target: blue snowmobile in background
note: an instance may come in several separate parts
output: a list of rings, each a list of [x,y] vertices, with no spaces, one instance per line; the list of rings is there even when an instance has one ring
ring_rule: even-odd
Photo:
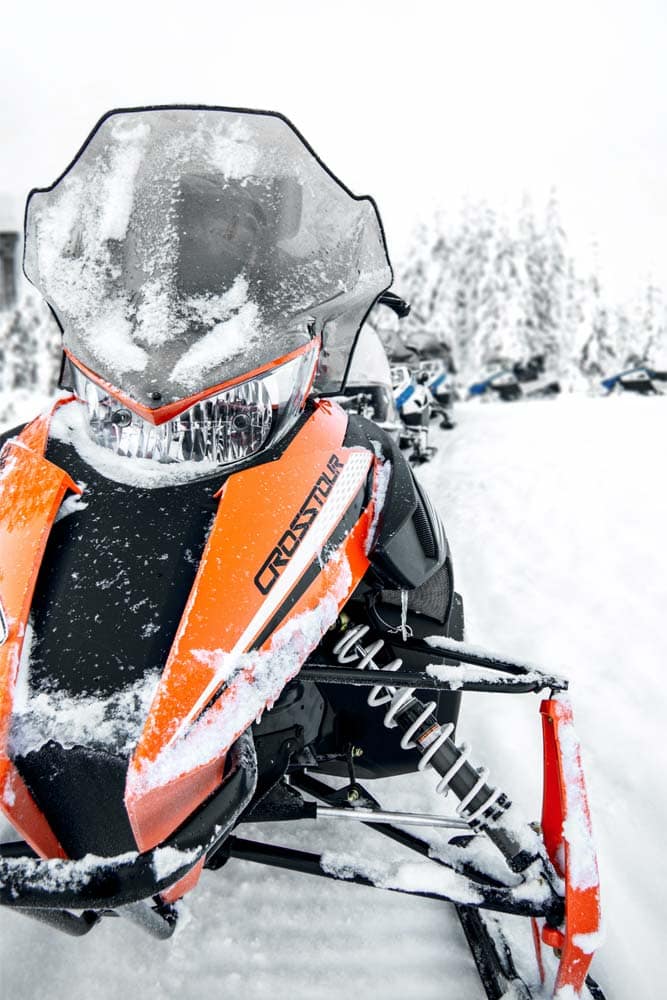
[[[523,398],[543,398],[560,394],[560,385],[557,380],[545,377],[545,354],[535,355],[525,362],[521,361],[505,364],[486,378],[469,386],[469,397],[476,397],[494,393],[503,401],[513,401]],[[537,383],[526,390],[523,385]]]
[[[615,391],[628,391],[643,395],[653,395],[660,394],[665,391],[658,388],[654,383],[659,382],[667,382],[667,371],[658,371],[645,365],[640,365],[601,380],[601,384],[608,395]]]
[[[523,394],[521,387],[511,368],[498,370],[485,379],[469,386],[468,393],[471,398],[494,394],[504,401],[514,401],[521,398]]]
[[[432,416],[440,416],[440,426],[444,429],[453,429],[455,425],[451,412],[454,397],[454,393],[447,368],[441,359],[422,360],[414,373],[417,383],[425,386],[429,391],[435,404],[432,408]]]
[[[391,373],[394,401],[402,422],[399,444],[402,449],[411,447],[409,460],[414,463],[421,463],[431,460],[437,449],[429,444],[429,426],[431,418],[433,401],[428,389],[417,381],[406,365],[391,367]]]

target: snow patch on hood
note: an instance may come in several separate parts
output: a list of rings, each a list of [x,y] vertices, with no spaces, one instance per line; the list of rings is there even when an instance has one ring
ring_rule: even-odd
[[[71,514],[84,510],[88,507],[88,502],[84,500],[82,495],[78,494],[70,494],[63,500],[59,509],[54,519],[54,523]],[[77,484],[82,494],[85,490],[86,484],[80,480]]]
[[[185,735],[164,748],[152,764],[145,766],[133,779],[139,792],[163,785],[224,754],[238,737],[274,703],[289,680],[293,678],[327,631],[337,620],[340,603],[346,598],[352,583],[352,574],[346,557],[340,552],[331,561],[338,564],[338,572],[334,586],[314,609],[303,612],[277,630],[268,649],[240,654],[231,654],[221,649],[195,651],[196,658],[212,666],[221,685],[226,682],[228,689]]]
[[[74,696],[61,691],[46,691],[34,692],[24,685],[21,699],[14,707],[9,745],[12,756],[23,755],[38,749],[53,739],[65,749],[77,746],[123,754],[129,753],[137,742],[145,721],[160,674],[154,670],[135,682],[108,696],[93,694]]]

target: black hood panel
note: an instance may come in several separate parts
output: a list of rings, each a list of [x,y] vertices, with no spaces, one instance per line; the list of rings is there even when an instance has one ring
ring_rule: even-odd
[[[69,858],[78,859],[90,853],[102,856],[113,856],[137,849],[124,803],[127,760],[107,753],[77,746],[66,749],[51,740],[37,750],[15,760],[17,768]]]
[[[64,691],[72,695],[108,695],[141,679],[149,672],[162,671],[187,601],[217,505],[214,495],[220,484],[220,478],[155,489],[128,486],[104,478],[83,462],[72,447],[52,440],[48,445],[47,458],[87,485],[79,507],[53,524],[32,602],[33,643],[31,652],[30,685],[33,690]]]

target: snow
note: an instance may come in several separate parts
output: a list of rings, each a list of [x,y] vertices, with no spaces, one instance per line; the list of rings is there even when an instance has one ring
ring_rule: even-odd
[[[417,471],[442,514],[454,556],[457,587],[465,597],[468,640],[550,670],[552,663],[570,680],[575,725],[581,744],[600,870],[606,942],[594,959],[593,971],[610,1000],[663,998],[661,951],[667,880],[663,859],[667,806],[664,794],[664,609],[667,605],[667,564],[664,541],[664,451],[665,400],[618,397],[606,399],[573,398],[521,404],[458,405],[455,432],[433,432],[438,456]],[[286,995],[297,1000],[335,1000],[349,993],[399,1000],[418,995],[425,1000],[483,1000],[484,995],[452,908],[434,901],[288,873],[232,860],[219,872],[204,872],[198,888],[185,900],[182,927],[169,944],[154,942],[123,920],[107,921],[82,940],[72,939],[0,909],[0,992],[19,1000],[42,994],[47,982],[49,1000],[110,1000],[120,993],[192,1000],[207,995],[244,995],[244,1000]],[[466,694],[457,738],[471,742],[474,762],[484,762],[526,815],[538,818],[541,798],[541,748],[539,696]],[[415,859],[372,831],[327,819],[296,824],[244,826],[239,834],[308,850],[329,850],[337,856],[375,858],[382,865]],[[386,808],[442,812],[431,773],[376,782],[370,788]],[[532,944],[528,921],[501,917],[519,957],[531,968]]]
[[[58,859],[51,859],[47,861],[26,859],[5,859],[2,864],[2,869],[9,874],[13,871],[22,872],[28,881],[36,888],[40,888],[46,891],[58,892],[69,887],[73,889],[81,888],[88,884],[95,875],[106,868],[111,868],[109,860],[91,853],[76,861],[65,861]],[[132,862],[138,857],[137,852],[127,852],[116,857],[115,862]]]
[[[326,852],[322,858],[323,869],[343,880],[359,875],[368,878],[376,885],[383,888],[417,892],[436,892],[444,894],[461,903],[473,904],[480,901],[481,895],[471,883],[441,866],[426,862],[407,861],[397,864],[383,862],[376,859],[366,860],[357,856],[345,854],[339,855],[334,852]]]
[[[298,671],[299,667],[337,619],[339,603],[335,593],[342,599],[349,591],[351,579],[350,568],[344,556],[334,556],[330,564],[338,564],[334,593],[328,595],[312,610],[304,611],[274,632],[269,649],[240,654],[228,653],[222,650],[194,650],[193,655],[199,661],[210,665],[215,682],[210,690],[216,690],[226,682],[229,690],[182,737],[166,745],[157,758],[136,775],[131,773],[132,787],[142,790],[160,786],[222,755],[254,719],[260,718],[266,707],[270,708],[286,684]]]
[[[201,391],[210,375],[218,384],[284,355],[307,341],[301,325],[315,310],[321,323],[330,322],[331,351],[328,374],[337,385],[362,316],[391,278],[376,210],[368,199],[351,197],[328,173],[283,120],[266,114],[246,115],[221,110],[156,108],[145,112],[126,111],[102,122],[56,185],[32,192],[27,209],[25,272],[51,304],[64,332],[64,343],[77,358],[113,383],[141,393],[142,399],[160,385],[163,396]],[[234,300],[244,285],[246,294],[235,315],[216,315],[227,294]],[[182,255],[189,257],[195,244],[200,264],[197,275],[182,270]],[[243,242],[257,232],[258,253],[242,251]],[[265,254],[277,256],[283,269],[268,266]]]
[[[365,545],[366,554],[368,555],[372,549],[376,533],[376,529],[382,513],[391,477],[391,463],[388,459],[384,461],[378,461],[375,471],[373,494],[374,510]]]
[[[100,211],[99,234],[100,240],[123,240],[127,232],[134,200],[135,181],[141,164],[150,130],[146,124],[141,122],[129,127],[123,122],[117,122],[112,130],[118,145],[111,148],[109,169],[103,174],[103,192]]]
[[[227,291],[219,295],[192,295],[187,298],[184,305],[191,321],[210,328],[209,332],[197,339],[182,355],[173,368],[170,377],[173,381],[190,388],[197,385],[202,376],[223,362],[237,357],[259,338],[259,310],[257,304],[248,299],[248,280],[240,273]]]
[[[573,936],[573,943],[584,952],[588,954],[594,953],[605,944],[606,936],[603,930],[596,933],[578,934]]]
[[[38,749],[52,739],[57,739],[65,748],[77,745],[114,752],[127,753],[134,747],[141,732],[159,677],[157,671],[150,672],[135,682],[105,697],[93,692],[87,695],[73,696],[60,691],[33,691],[22,674],[28,669],[22,656],[17,690],[21,695],[15,703],[10,736],[10,750],[12,754],[25,754]],[[26,647],[30,641],[30,635],[26,636]]]
[[[582,793],[583,776],[579,743],[572,722],[563,719],[559,726],[559,731],[562,754],[563,770],[566,786],[567,817],[563,827],[563,835],[569,849],[570,879],[576,888],[583,890],[598,885],[598,874],[591,825]],[[561,695],[557,700],[567,704],[569,700]]]
[[[11,876],[12,872],[22,873],[33,887],[55,892],[69,888],[76,889],[84,888],[98,873],[112,872],[114,864],[134,862],[139,856],[137,852],[130,851],[119,855],[111,860],[95,854],[88,854],[78,861],[65,861],[58,859],[44,860],[34,860],[4,859],[1,869]],[[181,850],[171,847],[163,847],[154,851],[152,859],[152,867],[157,880],[165,879],[198,858],[197,849]]]
[[[88,504],[81,495],[75,494],[70,494],[63,500],[54,520],[54,523],[70,515],[81,511],[87,508]],[[85,489],[85,483],[76,483],[83,492]]]
[[[165,879],[183,867],[191,860],[194,862],[197,859],[198,853],[196,849],[182,851],[172,847],[163,847],[155,850],[153,856],[152,865],[155,876],[158,881]]]
[[[246,302],[235,314],[215,324],[211,330],[193,344],[178,361],[171,372],[170,379],[174,382],[191,389],[196,388],[201,378],[224,361],[239,357],[243,352],[248,350],[257,339],[259,328],[259,310],[255,302]]]

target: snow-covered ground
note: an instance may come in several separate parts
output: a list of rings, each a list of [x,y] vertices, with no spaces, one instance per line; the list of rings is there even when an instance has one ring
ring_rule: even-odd
[[[454,554],[458,589],[464,594],[469,640],[568,674],[584,758],[600,860],[607,939],[592,968],[610,1000],[662,998],[659,971],[667,882],[662,854],[667,818],[666,798],[664,610],[667,606],[664,439],[667,426],[667,400],[626,397],[603,399],[573,397],[551,402],[458,406],[456,430],[437,433],[438,455],[419,472],[442,513]],[[345,995],[480,1000],[484,996],[455,918],[446,905],[232,862],[219,873],[206,873],[187,903],[183,924],[169,943],[155,942],[126,922],[109,920],[83,940],[69,939],[18,915],[0,911],[0,996],[23,1000],[39,996],[55,1000],[149,996],[184,999],[206,996],[283,997],[331,1000]],[[460,730],[500,783],[532,818],[540,816],[541,746],[537,696],[470,695],[464,700]],[[261,828],[255,832],[268,840],[311,847],[396,855],[398,848],[373,833],[332,824]],[[425,810],[437,803],[430,775],[377,783],[373,789],[388,806]]]

